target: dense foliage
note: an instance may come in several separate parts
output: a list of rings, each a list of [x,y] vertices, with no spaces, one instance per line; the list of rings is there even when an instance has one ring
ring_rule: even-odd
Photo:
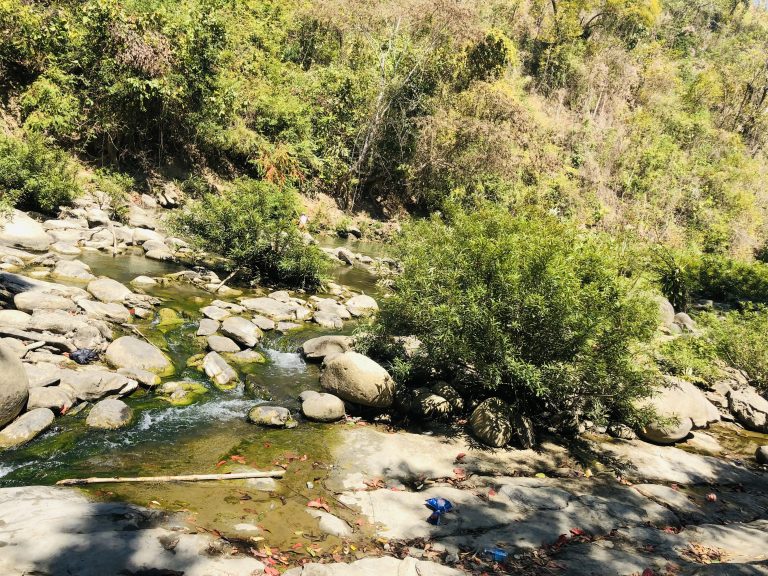
[[[742,311],[733,311],[722,314],[709,313],[699,314],[697,318],[700,328],[698,333],[685,335],[665,343],[660,347],[658,359],[661,367],[671,373],[708,386],[724,377],[723,366],[730,366],[744,371],[752,384],[762,391],[768,391],[768,309],[759,306],[748,308]]]
[[[51,149],[37,136],[24,141],[11,137],[0,135],[0,207],[18,206],[23,209],[51,213],[55,212],[60,205],[68,203],[80,190],[75,178],[75,168],[68,155],[59,150]]]
[[[412,375],[420,386],[424,374],[456,382],[471,399],[499,396],[511,403],[518,412],[531,416],[546,411],[558,416],[580,414],[597,420],[632,417],[631,401],[648,393],[651,380],[640,357],[657,324],[655,308],[639,289],[639,281],[625,270],[628,255],[621,245],[594,234],[583,234],[551,217],[513,216],[503,209],[487,207],[471,214],[455,213],[450,226],[436,218],[411,225],[401,240],[404,273],[395,280],[395,294],[384,301],[380,316],[381,342],[392,336],[415,335],[422,343],[422,352],[404,368],[404,358],[392,359],[395,372],[404,384]]]
[[[305,245],[297,226],[299,215],[296,193],[266,182],[244,179],[236,181],[232,189],[222,195],[209,193],[200,200],[192,202],[183,213],[178,215],[176,225],[179,230],[197,240],[202,247],[220,254],[231,260],[233,267],[247,273],[249,278],[303,288],[316,288],[320,282],[324,266],[324,257],[317,247]]]
[[[100,0],[37,2],[0,0],[0,80],[14,116],[25,133],[39,133],[97,163],[152,171],[172,163],[194,173],[206,169],[296,186],[302,192],[328,191],[345,207],[375,204],[432,210],[449,198],[471,205],[486,198],[518,208],[532,205],[607,231],[632,230],[643,238],[682,247],[692,244],[707,252],[747,256],[765,243],[765,146],[768,139],[768,89],[765,84],[768,20],[764,9],[745,0],[504,0],[456,2],[451,0],[313,0]]]

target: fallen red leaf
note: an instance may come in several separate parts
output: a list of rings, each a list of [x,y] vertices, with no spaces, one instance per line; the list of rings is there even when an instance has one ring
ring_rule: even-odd
[[[455,459],[456,461],[460,461],[464,459],[466,455],[464,452],[457,454],[456,458]]]
[[[219,467],[227,463],[226,459],[221,461],[217,462],[215,466],[218,467]]]
[[[453,471],[457,478],[461,479],[466,478],[466,473],[464,469],[460,468],[454,468]]]
[[[584,530],[583,530],[579,528],[571,528],[570,531],[570,533],[576,536],[580,536],[585,534]]]
[[[247,463],[244,457],[239,455],[234,455],[230,456],[230,460],[243,464]]]
[[[330,509],[326,501],[322,498],[318,498],[308,502],[306,506],[313,508],[324,509],[325,511],[330,513]]]
[[[299,542],[295,543],[291,546],[291,549],[296,550],[302,548],[303,544]]]
[[[709,502],[716,502],[717,500],[717,495],[714,493],[710,493],[706,495],[706,500]]]
[[[643,576],[655,576],[655,572],[651,568],[647,568],[643,570],[642,575]]]
[[[494,489],[490,489],[488,495],[489,497],[493,497],[497,495],[497,493]]]
[[[264,574],[268,576],[279,576],[279,571],[273,567],[271,566],[266,566],[264,569]]]

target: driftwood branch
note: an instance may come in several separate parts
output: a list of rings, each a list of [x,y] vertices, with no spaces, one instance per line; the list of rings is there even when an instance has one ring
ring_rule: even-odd
[[[195,474],[189,475],[167,476],[135,477],[96,477],[77,479],[66,479],[58,481],[56,485],[78,485],[108,483],[147,482],[169,482],[186,481],[190,482],[199,481],[224,480],[230,480],[254,478],[282,478],[285,472],[284,470],[274,470],[270,471],[258,471],[238,473],[222,474]]]

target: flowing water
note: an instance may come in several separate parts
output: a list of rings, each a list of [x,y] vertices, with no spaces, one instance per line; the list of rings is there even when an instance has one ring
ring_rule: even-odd
[[[171,511],[183,511],[191,523],[232,536],[267,539],[272,546],[289,546],[301,537],[333,544],[339,540],[319,534],[316,520],[304,513],[307,501],[320,496],[332,501],[333,495],[322,485],[330,466],[330,452],[340,428],[347,424],[323,425],[303,421],[292,430],[265,429],[246,422],[247,410],[265,400],[298,411],[298,395],[302,390],[319,389],[319,366],[306,363],[296,351],[302,341],[328,332],[311,326],[286,335],[268,334],[256,349],[266,357],[267,363],[241,367],[242,382],[235,390],[221,391],[212,386],[204,374],[186,365],[189,357],[205,352],[205,340],[195,336],[200,315],[199,309],[215,298],[210,294],[185,284],[146,290],[179,313],[184,322],[169,329],[156,325],[157,320],[136,322],[137,328],[171,357],[177,372],[167,380],[192,380],[204,384],[209,391],[190,406],[173,407],[152,392],[140,390],[124,400],[134,409],[134,422],[127,428],[111,431],[95,431],[84,426],[87,410],[57,418],[51,429],[25,446],[0,453],[0,486],[52,484],[61,479],[97,476],[148,476],[226,472],[287,467],[286,477],[266,492],[245,481],[190,483],[112,484],[94,485],[87,489],[98,498],[123,500]],[[90,266],[94,274],[108,276],[125,284],[138,275],[159,276],[183,269],[178,265],[150,260],[138,254],[124,254],[114,257],[96,252],[84,252],[79,259]],[[333,279],[369,294],[377,293],[375,278],[363,269],[337,268]],[[354,512],[338,504],[334,513],[353,522]],[[344,334],[355,330],[354,323],[346,323]]]

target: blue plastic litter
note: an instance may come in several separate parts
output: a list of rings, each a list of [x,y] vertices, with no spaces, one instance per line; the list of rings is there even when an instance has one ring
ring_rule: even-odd
[[[450,512],[454,508],[451,502],[442,498],[431,498],[426,501],[425,506],[434,511],[427,520],[430,524],[439,525],[443,514]]]
[[[491,548],[489,549],[484,549],[483,554],[491,560],[495,562],[501,562],[507,559],[509,553],[499,548]]]

